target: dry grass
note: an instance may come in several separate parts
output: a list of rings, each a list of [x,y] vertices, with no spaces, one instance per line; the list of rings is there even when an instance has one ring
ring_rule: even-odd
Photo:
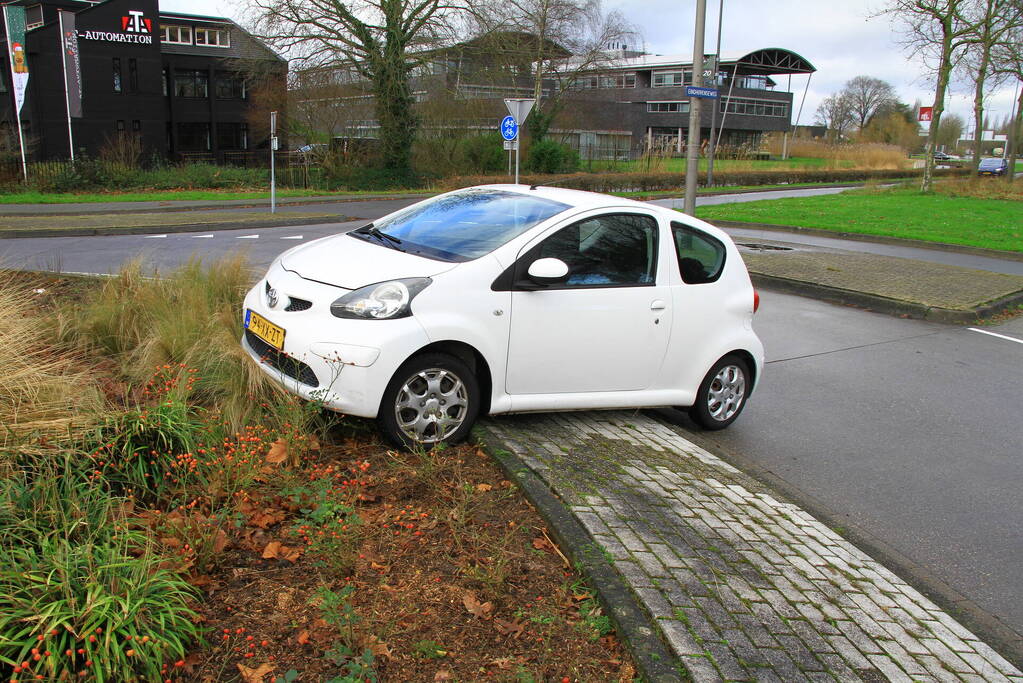
[[[941,194],[954,197],[969,197],[981,199],[993,199],[1023,201],[1023,178],[1017,178],[1011,184],[1000,178],[987,178],[971,177],[973,178],[943,181],[935,184],[935,191]]]
[[[137,386],[146,382],[157,368],[168,364],[198,371],[192,399],[204,404],[219,407],[234,424],[241,424],[263,397],[274,391],[269,381],[240,347],[242,297],[254,278],[244,257],[235,257],[208,264],[195,260],[166,275],[145,276],[139,261],[130,262],[75,311],[72,332],[79,342],[119,361],[124,379]]]
[[[803,157],[824,159],[824,168],[889,169],[902,169],[912,167],[904,152],[899,146],[876,143],[848,144],[834,144],[819,140],[791,139],[788,142],[788,154],[792,157]],[[764,145],[771,154],[778,155],[782,154],[783,140],[781,136],[775,135],[766,137]]]
[[[0,280],[0,369],[0,447],[11,446],[29,434],[44,435],[50,438],[77,433],[97,415],[102,405],[101,395],[80,357],[53,343],[48,319],[38,313],[37,298],[30,285],[12,275],[4,275]]]

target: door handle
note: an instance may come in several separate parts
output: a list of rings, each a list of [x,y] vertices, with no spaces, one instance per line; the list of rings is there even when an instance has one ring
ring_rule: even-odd
[[[657,311],[666,310],[666,305],[663,300],[656,300],[651,303],[650,308],[652,310]]]

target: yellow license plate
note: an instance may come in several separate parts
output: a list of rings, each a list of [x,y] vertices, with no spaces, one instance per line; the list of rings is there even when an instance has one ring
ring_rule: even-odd
[[[279,350],[283,349],[285,334],[285,329],[278,326],[270,322],[263,317],[247,308],[245,320],[245,327],[251,331],[264,341]]]

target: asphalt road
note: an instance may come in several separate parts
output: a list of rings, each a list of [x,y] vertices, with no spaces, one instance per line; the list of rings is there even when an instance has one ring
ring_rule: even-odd
[[[788,495],[850,531],[940,593],[948,602],[956,592],[1018,634],[1023,634],[1023,436],[1020,420],[1023,403],[1023,318],[1000,325],[974,329],[892,317],[766,291],[754,324],[769,353],[763,383],[736,424],[720,433],[696,432],[696,439],[783,490]],[[663,414],[682,428],[696,430],[688,419],[673,410]],[[1017,640],[1014,656],[1020,662],[1023,650]]]
[[[1023,437],[1019,414],[1023,401],[1023,340],[1023,319],[983,329],[1006,338],[958,327],[886,316],[765,291],[756,326],[767,347],[769,361],[763,383],[741,419],[727,431],[694,436],[832,522],[852,532],[947,600],[959,593],[984,613],[975,628],[990,633],[984,620],[989,615],[1019,635],[1023,631]],[[0,241],[0,265],[92,273],[112,272],[129,257],[143,253],[148,265],[167,270],[194,255],[210,258],[245,250],[258,268],[295,243],[360,225],[411,200],[347,203],[347,214],[361,218],[348,224],[144,236],[20,239]],[[871,251],[886,245],[838,241],[843,248]],[[673,411],[663,413],[683,428],[693,428],[686,418]],[[1023,647],[1018,640],[1008,655],[1023,662]],[[771,234],[764,238],[798,240],[806,237]],[[941,252],[919,249],[911,252],[915,258]]]

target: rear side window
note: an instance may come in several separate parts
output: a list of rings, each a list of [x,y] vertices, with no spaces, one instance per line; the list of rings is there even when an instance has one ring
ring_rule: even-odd
[[[700,284],[716,281],[720,276],[725,262],[726,250],[724,244],[715,238],[699,230],[673,221],[671,227],[677,254],[680,273],[684,282],[688,284]]]

